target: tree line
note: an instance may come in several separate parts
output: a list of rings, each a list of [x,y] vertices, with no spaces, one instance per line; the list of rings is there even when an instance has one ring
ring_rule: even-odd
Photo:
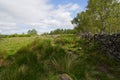
[[[0,38],[13,37],[28,37],[33,36],[37,36],[38,34],[37,30],[33,29],[29,30],[28,30],[26,34],[24,33],[20,34],[16,34],[18,33],[8,35],[0,34]]]
[[[76,32],[76,30],[70,29],[56,29],[54,30],[49,32],[48,34],[48,32],[41,34],[44,35],[50,35],[63,34],[75,34]]]
[[[77,32],[75,30],[69,29],[57,29],[53,31],[52,30],[49,34],[51,35],[56,34],[75,34]]]

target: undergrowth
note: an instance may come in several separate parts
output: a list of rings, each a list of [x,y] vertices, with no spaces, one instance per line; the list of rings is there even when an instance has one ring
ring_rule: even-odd
[[[53,39],[49,38],[43,38],[41,39],[39,38],[35,40],[30,44],[20,49],[13,55],[4,60],[4,65],[1,64],[0,71],[0,80],[60,80],[59,77],[59,75],[65,73],[72,77],[73,80],[118,80],[120,79],[119,75],[120,71],[120,66],[119,62],[115,61],[115,60],[110,58],[106,55],[100,52],[97,48],[97,44],[92,42],[87,41],[89,40],[84,40],[80,38],[77,38],[73,35],[61,35],[63,36],[58,36]]]

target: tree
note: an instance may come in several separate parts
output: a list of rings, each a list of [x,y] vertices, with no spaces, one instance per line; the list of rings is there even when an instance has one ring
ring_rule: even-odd
[[[30,30],[29,29],[27,33],[30,35],[37,35],[37,31],[34,29]]]
[[[84,12],[79,13],[78,12],[77,17],[75,17],[72,21],[73,24],[76,24],[75,30],[77,30],[77,32],[83,32],[83,33],[87,32],[92,31],[92,27],[90,23],[92,23],[90,21],[90,17],[88,13],[86,12],[88,11],[84,11]]]
[[[53,31],[52,30],[49,34],[51,35],[60,34],[75,34],[77,32],[75,30],[71,29],[57,29]]]
[[[0,40],[2,38],[2,34],[0,32]]]
[[[105,33],[106,31],[107,33],[110,27],[109,26],[113,27],[115,28],[113,29],[117,29],[114,27],[117,27],[119,28],[120,27],[119,23],[120,19],[120,2],[119,4],[118,0],[89,0],[88,3],[86,10],[87,11],[82,12],[77,15],[78,16],[74,18],[72,22],[72,23],[77,25],[76,26],[77,29],[82,31],[83,32],[87,32],[88,30],[92,32],[101,32],[101,34]]]

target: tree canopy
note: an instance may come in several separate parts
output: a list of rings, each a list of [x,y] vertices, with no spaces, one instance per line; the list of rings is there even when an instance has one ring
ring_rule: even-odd
[[[120,24],[119,26],[120,20],[120,2],[117,0],[88,0],[88,4],[85,11],[82,12],[77,14],[77,15],[72,21],[73,24],[76,24],[75,30],[76,28],[78,31],[85,32],[92,32],[94,33],[99,32],[103,34],[104,33],[111,33],[120,31]]]
[[[75,34],[77,32],[75,30],[69,29],[55,29],[57,30],[52,31],[49,33],[50,35],[59,34]]]
[[[29,29],[27,33],[30,35],[37,35],[37,31],[34,29],[30,30]]]

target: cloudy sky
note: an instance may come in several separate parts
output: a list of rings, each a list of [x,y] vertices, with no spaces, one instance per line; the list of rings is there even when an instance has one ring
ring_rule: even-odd
[[[0,0],[0,33],[4,34],[21,33],[26,32],[30,29],[31,29],[35,28],[40,34],[46,32],[48,32],[55,29],[59,28],[68,29],[68,28],[71,29],[73,28],[73,26],[70,21],[75,17],[77,13],[82,11],[86,9],[85,8],[87,4],[87,0]]]

